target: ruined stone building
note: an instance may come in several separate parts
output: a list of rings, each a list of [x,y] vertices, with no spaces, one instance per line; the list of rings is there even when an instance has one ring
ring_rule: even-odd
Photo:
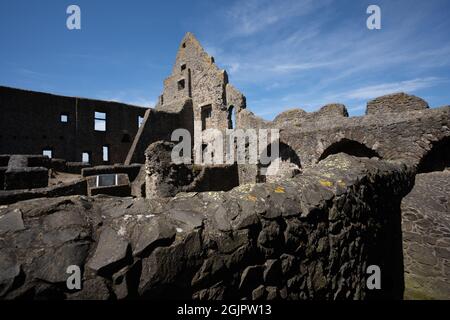
[[[95,165],[123,163],[145,112],[144,108],[129,105],[121,103],[81,98],[59,96],[50,94],[16,89],[0,86],[0,106],[2,114],[0,121],[0,154],[45,154],[52,158],[63,159],[69,162],[85,162]]]
[[[155,108],[146,109],[110,102],[64,97],[0,87],[0,137],[0,242],[0,299],[127,299],[148,298],[289,300],[308,299],[450,299],[450,105],[431,109],[423,99],[402,93],[395,93],[369,101],[364,116],[350,118],[344,104],[327,104],[312,114],[296,108],[283,112],[272,121],[264,121],[247,108],[245,96],[229,83],[226,71],[220,70],[190,32],[181,41],[171,75],[164,82],[164,89]],[[197,122],[202,132],[208,129],[279,129],[279,170],[272,175],[261,176],[262,170],[272,171],[274,163],[203,165],[173,162],[170,155],[176,143],[171,138],[173,131],[182,128],[193,134]],[[65,287],[68,265],[81,265],[83,286],[79,291]],[[369,290],[366,285],[367,269],[371,264],[381,267],[381,290]],[[109,147],[108,161],[103,161],[103,146]],[[89,163],[81,162],[86,151],[89,155]],[[96,119],[99,126],[107,131],[96,132]],[[269,143],[263,152],[273,148]]]

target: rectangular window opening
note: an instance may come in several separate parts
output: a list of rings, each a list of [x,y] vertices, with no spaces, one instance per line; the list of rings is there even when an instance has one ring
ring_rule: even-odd
[[[138,128],[141,127],[142,123],[143,123],[144,117],[140,116],[138,116]]]
[[[119,185],[118,184],[118,175],[116,174],[104,174],[96,176],[96,187],[109,186]]]
[[[94,117],[94,127],[95,131],[106,131],[106,113],[102,112],[95,112]]]
[[[202,130],[203,130],[207,129],[210,119],[212,115],[212,105],[209,104],[201,107],[201,112]]]
[[[85,163],[90,163],[90,156],[89,152],[83,152],[82,155],[82,162]]]
[[[103,160],[104,162],[108,162],[109,160],[109,147],[107,146],[103,146]]]
[[[66,114],[61,114],[60,119],[61,123],[67,123],[68,121],[68,115]]]
[[[49,157],[51,160],[52,156],[52,150],[50,149],[44,149],[42,153],[43,155]]]

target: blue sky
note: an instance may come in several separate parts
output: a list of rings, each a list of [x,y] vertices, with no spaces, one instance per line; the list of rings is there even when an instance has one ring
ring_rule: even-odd
[[[326,103],[337,102],[346,104],[351,116],[363,114],[367,100],[387,93],[403,91],[423,97],[434,107],[450,103],[450,0],[411,1],[407,0],[372,1],[357,0],[256,0],[124,1],[76,0],[72,1],[0,0],[0,85],[16,87],[65,95],[114,100],[151,107],[162,90],[162,80],[170,74],[178,46],[185,32],[192,31],[220,66],[228,71],[230,81],[246,95],[249,109],[268,120],[283,110],[299,107],[309,111],[316,110]],[[379,4],[382,15],[382,30],[368,30],[366,26],[366,10],[369,4]],[[82,30],[71,31],[66,28],[66,9],[72,3],[81,7]]]

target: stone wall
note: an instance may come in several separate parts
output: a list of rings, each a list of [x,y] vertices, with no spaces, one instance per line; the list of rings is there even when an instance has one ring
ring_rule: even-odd
[[[163,141],[159,141],[150,145],[146,151],[145,173],[146,189],[146,197],[150,198],[159,197],[172,197],[181,192],[221,191],[228,191],[239,184],[237,165],[214,165],[209,166],[190,164],[175,164],[171,158],[171,153],[175,143]]]
[[[8,166],[1,172],[4,172],[2,179],[3,183],[0,188],[0,190],[7,190],[28,189],[48,187],[49,173],[48,167],[50,166],[50,162],[48,158],[43,156],[23,155],[9,155]]]
[[[218,129],[226,129],[231,127],[229,112],[238,111],[245,107],[245,97],[235,88],[228,84],[228,76],[225,70],[219,69],[215,63],[214,58],[208,55],[192,33],[187,33],[182,40],[178,50],[172,73],[164,82],[164,90],[160,98],[156,108],[160,110],[164,110],[168,107],[166,106],[188,98],[192,99],[193,105],[194,120],[203,122],[203,129],[213,128]]]
[[[429,108],[428,103],[421,98],[403,93],[395,93],[376,98],[370,101],[367,104],[366,114],[381,114],[397,112],[405,112],[417,110],[421,110]]]
[[[439,172],[434,172],[416,175],[414,189],[402,200],[402,217],[403,247],[405,271],[405,299],[450,299],[450,176],[450,170]]]
[[[82,160],[82,152],[90,152],[90,162],[94,165],[123,163],[138,128],[138,117],[144,115],[146,109],[139,107],[115,102],[54,95],[45,93],[22,90],[0,86],[0,109],[2,113],[0,120],[0,154],[42,154],[44,149],[52,150],[52,157],[65,159],[70,162],[77,162]],[[106,112],[106,131],[102,132],[94,130],[94,112]],[[103,161],[103,146],[109,146],[109,162]],[[67,122],[61,122],[61,115],[67,115]]]
[[[68,183],[61,184],[44,188],[39,188],[22,190],[18,190],[0,191],[0,205],[5,205],[22,201],[30,199],[43,198],[48,198],[65,196],[74,195],[87,195],[87,184],[85,180],[77,180],[72,182]]]
[[[315,112],[307,112],[301,109],[292,109],[281,113],[275,118],[273,122],[276,127],[277,124],[282,125],[287,122],[291,125],[301,125],[302,122],[312,121],[316,121],[320,119],[324,119],[333,120],[340,117],[348,117],[348,113],[346,107],[342,104],[327,104]]]
[[[347,118],[343,116],[333,118],[323,117],[313,117],[314,120],[305,120],[304,116],[300,121],[294,117],[289,120],[283,116],[279,116],[286,121],[267,122],[260,119],[247,111],[241,113],[245,117],[244,125],[249,127],[264,128],[280,128],[280,141],[290,146],[297,154],[303,167],[312,167],[332,149],[339,151],[343,142],[350,141],[357,143],[377,154],[381,159],[395,160],[414,166],[418,166],[422,159],[437,145],[448,144],[447,140],[450,135],[450,106],[443,107],[405,112],[390,113]],[[443,158],[449,157],[445,154]]]
[[[400,226],[400,200],[412,187],[413,175],[405,166],[335,154],[326,159],[316,168],[307,170],[301,175],[283,182],[245,185],[226,192],[185,193],[171,199],[143,199],[79,196],[32,200],[0,207],[0,296],[4,299],[24,298],[79,299],[167,298],[222,299],[345,299],[400,298],[403,292]],[[66,288],[67,269],[68,265],[79,265],[83,273],[83,289],[74,293]],[[365,286],[367,265],[379,265],[382,271],[382,291],[369,291]]]
[[[117,164],[110,166],[99,166],[88,168],[83,168],[81,171],[81,175],[84,177],[93,176],[103,174],[114,174],[123,173],[128,175],[130,181],[135,180],[142,166],[142,165],[138,164],[126,165]]]
[[[187,129],[193,138],[194,128],[193,117],[193,109],[192,100],[188,98],[184,100],[176,101],[169,105],[166,104],[165,108],[161,110],[150,109],[146,112],[143,123],[140,128],[135,138],[126,158],[125,163],[127,165],[134,163],[145,163],[145,151],[151,143],[162,140],[167,141],[171,141],[171,136],[174,130],[179,129]]]

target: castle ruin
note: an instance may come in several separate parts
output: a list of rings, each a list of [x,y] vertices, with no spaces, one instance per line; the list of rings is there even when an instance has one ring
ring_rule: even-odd
[[[190,32],[181,41],[171,75],[164,82],[164,89],[155,108],[146,109],[113,102],[59,96],[0,87],[0,246],[0,299],[128,299],[147,298],[289,300],[310,299],[450,299],[450,105],[431,109],[423,99],[402,93],[395,93],[369,101],[365,116],[349,117],[345,105],[333,103],[311,113],[298,109],[284,111],[272,121],[264,121],[247,108],[245,96],[229,83],[226,71],[220,70]],[[262,176],[260,164],[197,165],[193,164],[174,164],[171,160],[173,130],[182,128],[194,135],[194,123],[201,123],[201,129],[280,129],[279,158],[282,167],[276,175]],[[380,266],[383,286],[380,290],[369,290],[366,285],[367,268],[372,265]],[[81,290],[71,290],[65,286],[70,265],[80,266],[83,271]]]

